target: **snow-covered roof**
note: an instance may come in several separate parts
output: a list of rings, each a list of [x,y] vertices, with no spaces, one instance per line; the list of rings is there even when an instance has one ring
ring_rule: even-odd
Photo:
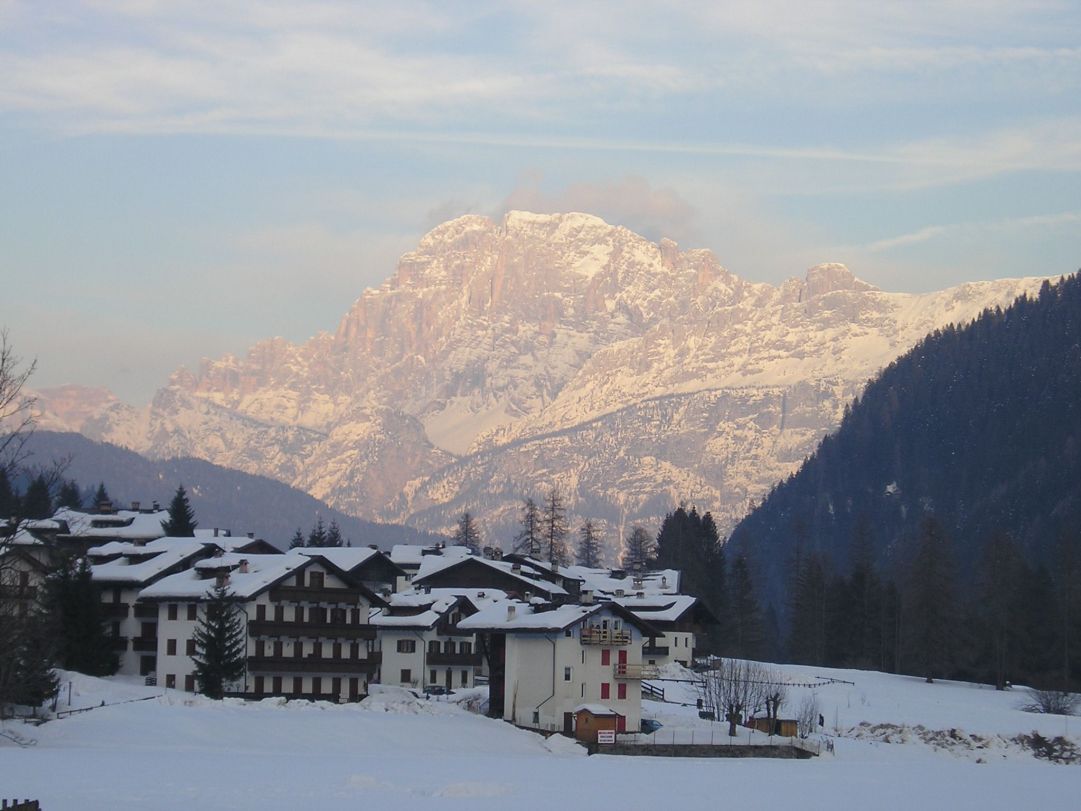
[[[621,590],[626,594],[642,591],[646,594],[678,594],[681,574],[679,570],[671,569],[645,571],[638,575],[618,570],[596,569],[579,566],[571,566],[561,570],[567,576],[574,576],[583,580],[583,588],[607,595],[612,595]],[[640,585],[635,585],[635,580],[640,580]]]
[[[235,569],[229,573],[227,584],[230,592],[241,599],[251,598],[307,565],[310,560],[301,556],[283,555],[247,555],[233,553],[202,562],[194,568],[165,577],[140,591],[140,598],[153,600],[164,599],[193,600],[203,599],[215,585],[215,577],[203,576],[208,568],[216,568],[210,564],[217,563],[219,569],[223,561],[239,563],[242,559],[248,562],[248,571],[243,573]]]
[[[514,599],[487,606],[471,616],[463,619],[458,623],[458,627],[464,630],[534,631],[561,630],[572,626],[601,609],[601,605],[587,605],[567,604],[543,611],[537,611],[538,606]]]
[[[697,598],[687,595],[646,595],[642,597],[635,596],[619,598],[612,598],[612,602],[621,605],[645,621],[667,622],[675,622],[687,612],[693,608],[697,602]]]
[[[66,508],[62,508],[54,513],[53,520],[66,522],[69,535],[82,537],[123,538],[137,540],[148,540],[165,536],[161,523],[169,518],[168,510],[148,513],[139,511],[121,510],[111,514],[92,514]]]
[[[193,556],[204,553],[209,546],[205,541],[189,538],[167,538],[142,546],[136,546],[129,544],[114,544],[130,548],[122,552],[120,557],[116,559],[92,564],[92,577],[95,581],[106,582],[121,582],[144,585],[174,566],[182,564]],[[96,550],[91,550],[90,558],[103,557],[92,553]],[[106,547],[115,546],[108,543]]]
[[[620,716],[621,714],[610,708],[602,704],[594,703],[584,703],[575,707],[573,711],[575,713],[585,711],[590,713],[595,716]]]
[[[3,546],[36,546],[43,545],[43,542],[24,527],[20,527],[16,532],[0,541]]]
[[[321,556],[333,563],[340,568],[347,571],[351,571],[377,555],[381,554],[379,550],[366,547],[298,547],[290,550],[288,554],[297,554],[307,556]]]
[[[433,558],[460,560],[473,554],[468,547],[454,545],[439,547],[432,545],[398,544],[392,547],[389,558],[396,564],[405,568],[414,568],[419,566],[426,560]]]
[[[498,561],[476,556],[461,556],[454,558],[432,555],[426,556],[413,581],[417,584],[434,575],[468,560],[478,565],[486,566],[520,581],[524,590],[536,591],[553,595],[567,595],[566,590],[552,582],[531,576],[520,569],[515,571],[515,564],[507,561]]]

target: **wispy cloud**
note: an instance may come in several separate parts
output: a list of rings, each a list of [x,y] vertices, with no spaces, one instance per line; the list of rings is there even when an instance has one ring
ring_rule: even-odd
[[[957,223],[929,226],[907,233],[874,241],[855,249],[875,254],[885,253],[938,239],[965,235],[970,236],[992,231],[999,232],[1007,229],[1014,230],[1040,228],[1055,228],[1066,225],[1081,224],[1081,211],[1068,211],[1057,213],[1010,218],[988,221]]]

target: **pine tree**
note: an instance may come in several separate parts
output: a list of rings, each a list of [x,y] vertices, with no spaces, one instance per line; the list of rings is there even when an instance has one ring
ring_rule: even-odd
[[[44,474],[38,474],[31,482],[28,487],[22,503],[22,514],[25,518],[33,520],[49,518],[52,514],[52,500],[49,485],[45,478]]]
[[[20,623],[16,643],[13,673],[14,677],[11,701],[17,704],[38,708],[57,690],[58,680],[53,668],[53,650],[45,616],[36,609]]]
[[[623,567],[635,571],[644,571],[653,557],[654,549],[654,542],[648,532],[641,526],[634,526],[625,539],[624,550],[622,558]]]
[[[0,466],[0,520],[6,520],[15,515],[19,512],[19,499],[12,486],[6,470]]]
[[[307,541],[307,546],[319,548],[327,546],[327,536],[325,526],[322,517],[318,516],[315,524],[310,531]]]
[[[742,659],[761,659],[765,652],[764,646],[765,632],[760,609],[755,595],[752,577],[746,556],[741,554],[736,559],[731,570],[729,607],[731,620],[730,627],[729,649],[732,656]]]
[[[183,485],[179,485],[177,490],[168,509],[169,516],[168,520],[162,522],[162,528],[168,537],[193,537],[197,523],[194,519],[194,514]]]
[[[548,561],[553,566],[566,566],[570,562],[565,540],[567,533],[566,511],[563,499],[557,488],[552,487],[546,500],[542,518],[542,526],[543,540]]]
[[[103,504],[111,504],[111,499],[105,486],[104,482],[100,482],[94,496],[93,500],[92,509],[99,509]]]
[[[208,594],[208,599],[193,635],[196,653],[191,657],[195,667],[195,673],[200,692],[213,699],[222,699],[227,684],[242,677],[246,670],[245,630],[241,614],[237,608],[235,598],[224,583],[218,583]]]
[[[454,545],[466,547],[471,551],[475,553],[480,552],[481,542],[481,538],[479,530],[474,519],[470,513],[467,511],[461,514],[456,528],[451,540]]]
[[[117,669],[118,661],[106,632],[100,590],[93,581],[87,559],[67,560],[55,569],[46,582],[47,603],[56,631],[57,660],[63,668],[95,676],[111,675]]]
[[[82,510],[82,498],[81,491],[77,482],[73,480],[67,480],[61,486],[57,498],[57,508],[66,508],[74,510]]]
[[[587,519],[579,530],[579,539],[576,558],[578,565],[590,568],[597,568],[601,561],[601,540],[593,521]]]
[[[519,533],[515,538],[513,548],[516,553],[527,555],[536,559],[540,559],[542,542],[541,521],[541,515],[538,507],[532,498],[526,498],[523,502]]]
[[[298,527],[291,539],[289,547],[291,549],[305,546],[305,541],[301,529]]]
[[[924,519],[915,558],[909,574],[905,604],[911,606],[909,624],[909,645],[917,667],[928,683],[944,672],[949,659],[955,615],[954,592],[954,572],[946,534],[936,518],[930,516]]]
[[[341,532],[336,520],[332,519],[327,531],[325,545],[327,547],[342,547],[344,543]]]

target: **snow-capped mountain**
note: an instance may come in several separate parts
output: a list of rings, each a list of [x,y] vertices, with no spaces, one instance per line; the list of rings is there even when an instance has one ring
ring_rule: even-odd
[[[351,514],[439,530],[449,528],[464,509],[480,517],[488,542],[508,543],[521,499],[558,485],[575,515],[602,519],[613,546],[632,522],[652,522],[684,498],[712,511],[724,530],[808,454],[871,375],[932,330],[1037,289],[1041,279],[1011,279],[965,285],[924,295],[882,292],[857,279],[842,264],[822,264],[778,286],[750,283],[732,275],[706,250],[682,251],[669,239],[656,243],[587,214],[541,215],[510,211],[500,223],[478,215],[454,219],[428,233],[382,286],[362,293],[333,333],[322,333],[300,345],[273,338],[253,346],[246,356],[206,361],[199,372],[177,371],[144,413],[110,402],[79,421],[73,428],[156,457],[188,455],[286,481]]]

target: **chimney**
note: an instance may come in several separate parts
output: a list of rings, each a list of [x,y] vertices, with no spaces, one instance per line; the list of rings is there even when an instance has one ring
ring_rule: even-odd
[[[663,588],[667,588],[667,578],[666,576],[662,576],[661,581],[661,587]]]
[[[138,501],[132,501],[131,504],[131,510],[137,513],[140,509],[140,502]]]
[[[249,573],[249,565],[247,559],[242,559],[239,564],[238,568],[240,573],[245,574]]]
[[[217,587],[223,587],[229,585],[229,578],[228,574],[222,573],[218,573],[215,578]]]
[[[521,574],[521,565],[518,563],[512,563],[512,573]]]
[[[369,544],[368,547],[369,549],[376,550],[378,551],[379,547],[375,544]]]
[[[253,539],[256,537],[255,536],[254,532],[249,532],[248,531],[247,536],[249,539]]]
[[[219,529],[215,527],[213,530],[213,537],[219,537]]]
[[[615,590],[615,595],[617,598],[621,598],[625,596],[625,590],[621,588]]]
[[[510,603],[507,607],[507,620],[514,619],[516,615],[516,606]]]
[[[155,500],[155,501],[152,502],[152,507],[153,511],[157,512],[161,510],[159,502]]]
[[[585,605],[592,605],[594,601],[594,594],[592,590],[583,590],[580,595],[580,604]]]
[[[636,598],[640,599],[644,599],[644,595],[645,596],[643,591],[640,591],[636,592]]]

